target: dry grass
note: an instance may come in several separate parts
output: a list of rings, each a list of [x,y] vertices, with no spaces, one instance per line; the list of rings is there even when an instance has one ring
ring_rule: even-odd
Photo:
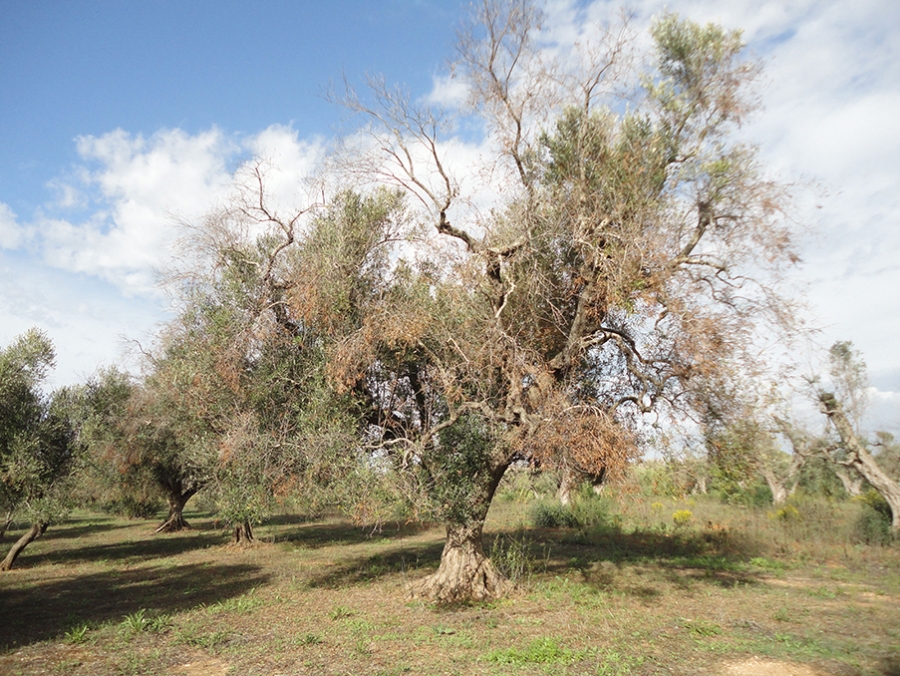
[[[493,603],[441,609],[405,599],[404,585],[436,567],[442,544],[441,530],[387,527],[377,534],[336,519],[308,522],[286,515],[257,530],[265,542],[248,550],[228,546],[227,535],[201,514],[188,515],[196,529],[185,533],[153,536],[151,522],[130,522],[84,513],[51,530],[21,556],[18,568],[0,577],[0,606],[2,613],[0,673],[96,675],[155,674],[497,674],[732,674],[735,664],[803,664],[809,673],[853,676],[900,673],[900,553],[897,548],[858,546],[842,536],[840,524],[852,520],[852,505],[835,507],[829,536],[811,524],[823,516],[801,505],[797,519],[770,518],[768,511],[723,506],[711,501],[688,502],[625,496],[607,507],[607,524],[581,529],[524,529],[528,505],[515,500],[498,500],[488,521],[488,540],[503,532],[507,556],[527,554],[515,595]],[[675,526],[673,512],[691,511],[689,522]]]

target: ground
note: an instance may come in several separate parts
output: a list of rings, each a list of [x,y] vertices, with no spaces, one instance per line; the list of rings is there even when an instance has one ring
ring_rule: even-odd
[[[258,529],[259,545],[244,549],[227,545],[229,533],[201,512],[187,515],[195,529],[181,533],[153,535],[153,523],[79,512],[26,550],[14,570],[0,576],[0,674],[143,675],[408,674],[532,674],[784,676],[891,676],[900,674],[900,555],[897,547],[798,545],[798,525],[768,523],[760,510],[755,527],[746,513],[732,509],[727,522],[665,528],[664,517],[681,505],[657,502],[643,506],[647,514],[659,512],[662,525],[595,530],[522,528],[522,508],[513,501],[498,501],[487,522],[488,547],[496,540],[494,553],[519,584],[508,599],[443,608],[406,598],[405,585],[435,569],[442,547],[441,529],[387,525],[378,533],[336,518],[308,521],[287,514]],[[637,501],[621,509],[625,522],[639,505]]]

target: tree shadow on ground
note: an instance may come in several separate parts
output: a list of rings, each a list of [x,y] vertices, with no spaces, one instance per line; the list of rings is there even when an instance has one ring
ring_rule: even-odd
[[[40,540],[54,540],[83,537],[110,531],[121,528],[121,524],[116,524],[112,518],[94,517],[88,519],[71,519],[59,524],[52,523]],[[32,524],[17,524],[20,532],[15,534],[16,538],[29,528]],[[7,533],[7,539],[11,542],[15,540],[11,537],[12,531]]]
[[[242,594],[268,581],[269,577],[258,566],[246,565],[191,564],[174,567],[155,567],[132,570],[118,570],[31,584],[26,587],[0,589],[0,606],[3,610],[3,630],[0,636],[0,649],[11,649],[59,636],[73,627],[87,623],[93,626],[122,620],[125,616],[145,608],[156,615],[174,613],[204,604],[210,604]]]
[[[619,529],[581,534],[566,529],[532,529],[524,531],[528,558],[548,574],[561,575],[571,572],[580,572],[585,583],[600,588],[610,588],[619,584],[601,564],[607,563],[615,569],[645,565],[658,569],[660,578],[686,590],[697,583],[711,584],[728,588],[756,582],[756,577],[745,571],[743,563],[753,552],[752,547],[725,534],[693,533],[669,534],[650,531],[625,532]],[[434,542],[407,544],[365,557],[358,557],[329,567],[308,582],[311,587],[335,588],[374,580],[386,576],[435,568],[439,564],[444,542],[437,534]],[[361,543],[369,539],[364,531],[341,524],[317,524],[306,527],[295,540],[306,546],[319,547]],[[661,595],[655,588],[644,585],[627,584],[622,590],[645,600]],[[486,534],[485,547],[489,555],[501,533]],[[396,537],[407,535],[401,531]]]
[[[343,586],[369,582],[391,575],[411,573],[434,568],[439,564],[443,547],[443,541],[437,542],[411,544],[392,549],[388,551],[335,564],[308,580],[309,587],[335,589]]]
[[[758,553],[758,548],[753,542],[735,534],[725,532],[693,531],[677,533],[644,530],[626,531],[611,527],[587,533],[542,529],[530,531],[532,556],[544,551],[552,551],[552,558],[548,557],[546,569],[550,573],[559,574],[575,569],[581,571],[586,582],[599,586],[610,583],[608,572],[597,571],[597,566],[606,562],[618,568],[643,564],[659,568],[663,578],[674,585],[686,589],[699,582],[728,587],[756,582],[756,577],[745,570],[744,561]]]
[[[119,563],[132,562],[178,555],[190,551],[226,543],[228,539],[224,532],[197,532],[192,529],[171,534],[155,534],[151,531],[139,539],[106,544],[78,546],[77,539],[71,548],[48,551],[41,551],[39,544],[43,538],[24,551],[16,563],[16,568],[32,568],[48,563],[67,564],[106,561]]]
[[[330,521],[326,522],[307,523],[290,532],[276,534],[275,538],[276,542],[289,542],[299,544],[307,548],[314,549],[333,546],[362,544],[387,539],[400,539],[432,529],[434,525],[426,524],[394,524],[384,525],[376,529],[370,526],[356,526],[344,521]]]

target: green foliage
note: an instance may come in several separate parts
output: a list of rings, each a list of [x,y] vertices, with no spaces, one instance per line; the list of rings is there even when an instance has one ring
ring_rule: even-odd
[[[120,629],[125,635],[130,637],[143,632],[149,632],[156,633],[164,631],[170,627],[172,623],[170,616],[163,614],[153,615],[149,615],[147,609],[141,608],[133,613],[126,615],[120,624]]]
[[[794,521],[801,518],[800,512],[794,505],[788,504],[773,511],[769,514],[775,519],[784,522],[789,521]]]
[[[346,606],[340,605],[339,606],[335,606],[329,614],[330,618],[335,621],[351,617],[356,614],[352,609]]]
[[[889,504],[881,494],[874,489],[871,488],[854,498],[854,500],[861,503],[890,520],[891,516],[891,509]]]
[[[65,638],[68,643],[77,645],[83,643],[87,640],[87,635],[91,628],[90,623],[84,622],[74,626],[65,632]]]
[[[554,502],[539,502],[534,504],[530,510],[530,521],[535,527],[542,528],[576,528],[581,525],[577,517],[570,506],[561,504],[558,501]]]
[[[771,490],[756,476],[759,464],[764,454],[770,451],[773,443],[771,436],[757,421],[745,419],[730,421],[713,420],[706,433],[706,441],[710,466],[710,489],[720,495],[725,501],[733,503],[759,506],[772,501]]]
[[[512,533],[501,533],[494,539],[489,555],[494,566],[502,575],[515,584],[523,583],[537,570],[537,563],[531,552],[533,545],[532,539],[522,530]]]
[[[870,489],[853,499],[862,504],[862,510],[855,524],[855,533],[857,538],[866,544],[886,546],[893,542],[892,523],[892,517],[890,507],[886,500],[875,489]]]
[[[693,518],[693,512],[686,510],[677,510],[672,515],[672,519],[676,527],[685,527],[690,524]]]
[[[55,355],[51,341],[40,331],[33,329],[16,339],[8,347],[0,349],[0,508],[5,512],[17,512],[20,519],[48,523],[65,515],[71,501],[70,476],[80,458],[76,432],[77,404],[74,391],[63,388],[47,396],[40,390],[54,363]]]
[[[530,521],[535,527],[544,528],[573,528],[589,531],[593,531],[616,528],[618,522],[607,498],[596,495],[590,487],[584,486],[570,505],[561,505],[558,500],[548,500],[535,502],[531,507],[529,513]]]
[[[454,523],[465,524],[486,511],[485,502],[489,498],[483,493],[494,470],[491,463],[491,454],[497,442],[483,417],[473,414],[461,415],[456,423],[442,430],[440,437],[440,449],[429,457],[429,462],[422,467],[427,474],[427,489],[433,512],[439,518]]]
[[[579,658],[580,653],[561,647],[557,640],[551,637],[543,637],[533,641],[523,648],[511,648],[492,651],[484,658],[488,661],[503,664],[523,665],[530,664],[551,664],[566,665],[571,664]]]
[[[816,454],[807,458],[799,472],[798,487],[807,495],[838,499],[847,497],[846,490],[834,472],[831,462],[827,459]]]
[[[716,636],[722,634],[723,630],[718,624],[702,619],[693,620],[685,619],[680,622],[690,631],[693,636],[702,638]]]
[[[311,633],[307,633],[295,640],[298,645],[311,646],[315,645],[319,645],[323,643],[323,639],[319,634]]]
[[[634,465],[630,469],[630,477],[639,487],[643,495],[650,497],[674,497],[682,495],[684,491],[682,485],[676,478],[677,464],[655,460],[653,461],[644,461]]]

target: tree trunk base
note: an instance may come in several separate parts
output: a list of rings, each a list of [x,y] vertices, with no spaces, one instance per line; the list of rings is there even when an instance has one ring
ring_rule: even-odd
[[[189,529],[191,527],[180,512],[175,514],[170,514],[166,521],[161,524],[155,531],[157,533],[169,533]]]
[[[513,587],[512,583],[499,573],[488,558],[484,554],[481,542],[481,528],[450,527],[448,531],[448,539],[443,551],[440,566],[436,572],[420,580],[410,584],[407,589],[410,597],[423,599],[443,604],[490,600],[506,595]]]
[[[32,527],[15,542],[5,558],[0,564],[0,571],[7,571],[11,569],[15,561],[21,552],[33,541],[43,535],[49,524],[39,522],[32,525]]]
[[[256,542],[254,537],[251,525],[248,521],[243,523],[236,525],[234,529],[234,537],[233,544],[244,547],[253,545]]]

